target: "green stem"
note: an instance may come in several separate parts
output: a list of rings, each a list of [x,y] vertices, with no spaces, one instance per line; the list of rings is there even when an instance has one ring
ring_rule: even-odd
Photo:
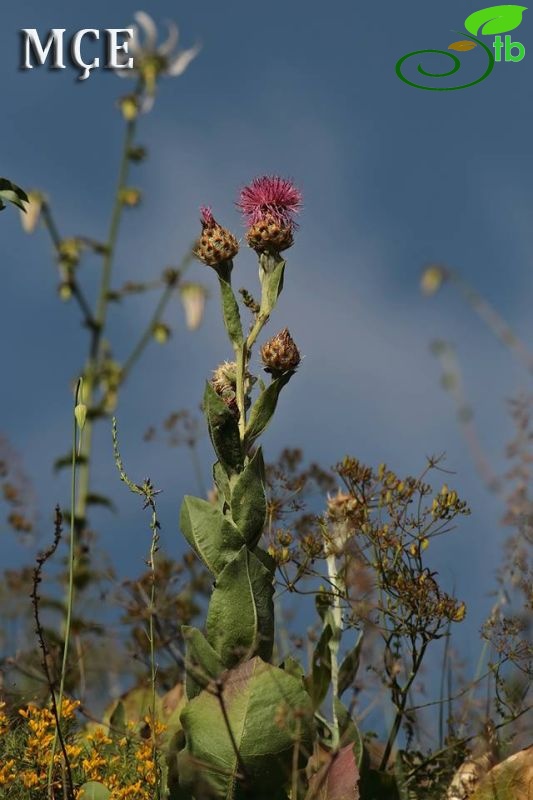
[[[52,797],[52,787],[54,760],[59,734],[59,727],[62,715],[62,705],[68,661],[74,594],[75,550],[75,518],[76,490],[76,460],[78,425],[76,415],[73,413],[73,432],[71,474],[71,503],[68,572],[68,584],[63,652],[59,691],[57,701],[57,710],[58,720],[55,730],[48,772],[48,795]],[[76,387],[74,408],[78,405],[78,401],[81,383],[81,378]]]
[[[159,321],[163,312],[169,301],[175,288],[175,285],[168,285],[162,294],[151,318],[145,330],[131,353],[125,361],[121,371],[121,386],[126,379],[135,363],[136,363],[152,337],[152,331],[154,327]]]
[[[92,436],[93,420],[91,414],[93,403],[101,339],[106,323],[112,267],[123,208],[121,195],[127,181],[129,165],[129,153],[134,137],[136,126],[136,120],[131,120],[127,124],[124,138],[115,198],[107,240],[105,244],[105,254],[103,262],[101,281],[88,359],[85,370],[85,402],[89,411],[86,423],[82,454],[85,458],[80,466],[80,490],[76,514],[82,525],[86,515],[87,501],[90,489],[90,464],[92,449]]]
[[[248,357],[247,343],[243,343],[242,346],[235,349],[236,355],[236,400],[239,413],[239,429],[241,441],[244,441],[246,428],[245,386],[245,379]]]

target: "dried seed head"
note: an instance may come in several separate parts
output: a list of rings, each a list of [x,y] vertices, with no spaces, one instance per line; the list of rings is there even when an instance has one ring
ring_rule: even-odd
[[[231,362],[225,361],[216,368],[213,372],[213,378],[211,379],[211,383],[216,393],[221,396],[228,391],[235,391],[236,385],[236,374],[237,366],[235,362]]]
[[[214,370],[211,384],[216,393],[228,407],[237,419],[239,414],[236,396],[236,372],[237,366],[235,362],[231,362],[225,361]]]
[[[293,234],[293,225],[288,225],[280,224],[272,215],[268,215],[256,223],[251,225],[246,234],[246,238],[250,247],[259,253],[266,252],[274,252],[279,253],[291,247],[294,241]]]
[[[231,232],[221,226],[214,218],[210,209],[206,207],[201,207],[201,213],[202,233],[195,246],[194,253],[198,259],[207,265],[215,267],[223,262],[232,260],[238,252],[239,246],[236,238]]]
[[[281,373],[297,369],[301,359],[299,351],[287,328],[285,328],[275,336],[266,342],[261,349],[261,357],[266,371],[274,373]]]
[[[347,492],[343,492],[339,489],[336,495],[332,496],[328,495],[327,502],[327,509],[328,515],[332,520],[341,521],[351,517],[358,511],[358,501],[354,496]]]

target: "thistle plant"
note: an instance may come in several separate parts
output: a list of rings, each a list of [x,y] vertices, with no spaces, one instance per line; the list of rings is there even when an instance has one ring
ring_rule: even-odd
[[[262,347],[262,361],[271,379],[266,383],[255,378],[250,371],[252,349],[273,311],[283,287],[285,262],[280,253],[291,245],[296,226],[294,216],[301,204],[301,194],[289,180],[264,176],[242,190],[239,203],[248,226],[246,238],[258,256],[261,299],[254,307],[249,333],[244,332],[239,307],[231,282],[233,261],[240,248],[235,236],[219,224],[208,207],[201,210],[202,232],[195,249],[197,257],[216,272],[220,288],[224,325],[233,350],[233,360],[220,365],[205,386],[203,409],[216,458],[212,472],[217,494],[215,505],[199,497],[185,496],[179,520],[184,537],[213,577],[213,590],[207,613],[205,632],[185,626],[187,704],[181,716],[184,740],[177,764],[180,788],[196,798],[284,798],[292,770],[310,750],[312,707],[301,680],[289,671],[272,664],[274,637],[274,607],[273,602],[275,561],[259,544],[267,514],[264,459],[258,440],[273,417],[281,390],[294,375],[301,356],[286,329]],[[254,387],[259,386],[259,394],[252,399]]]

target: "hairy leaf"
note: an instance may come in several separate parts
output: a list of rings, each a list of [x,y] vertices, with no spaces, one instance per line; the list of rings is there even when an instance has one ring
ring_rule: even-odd
[[[234,415],[223,401],[217,394],[210,383],[206,381],[206,387],[204,395],[203,406],[208,426],[209,434],[218,459],[225,467],[234,472],[240,472],[243,467],[243,454],[237,421]]]
[[[209,797],[215,800],[280,800],[287,797],[283,787],[290,778],[295,742],[298,742],[302,755],[310,751],[312,716],[309,700],[298,679],[256,657],[221,676],[222,694],[204,691],[187,705],[181,716],[187,744],[179,759],[180,781],[192,789],[195,797]]]
[[[229,282],[220,277],[219,280],[221,292],[224,323],[230,339],[234,347],[241,347],[243,343],[243,335],[239,309],[234,293]]]
[[[234,521],[249,548],[253,549],[259,541],[263,531],[267,510],[265,490],[265,473],[264,462],[261,448],[258,448],[253,457],[238,477],[233,488],[231,499],[231,513]]]
[[[185,496],[181,507],[180,518],[180,527],[187,541],[213,575],[218,576],[231,559],[235,557],[243,545],[243,540],[237,528],[222,514],[221,510],[205,500],[192,496]]]
[[[274,632],[274,619],[272,574],[247,547],[243,546],[237,556],[225,566],[218,576],[207,614],[207,639],[226,665],[232,666],[241,661],[258,654],[267,661],[272,655]]]
[[[272,381],[265,390],[259,396],[251,410],[250,417],[246,431],[246,441],[251,445],[265,429],[269,423],[275,411],[280,393],[282,389],[288,382],[294,373],[294,371],[289,371]]]
[[[186,671],[186,686],[187,696],[189,700],[197,696],[206,687],[210,680],[216,679],[225,668],[220,658],[199,630],[191,626],[181,626],[182,633],[186,647],[185,665]]]

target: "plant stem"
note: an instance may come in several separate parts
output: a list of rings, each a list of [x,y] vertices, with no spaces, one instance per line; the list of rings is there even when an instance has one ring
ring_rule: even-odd
[[[97,370],[102,336],[106,323],[112,267],[123,208],[122,193],[128,177],[129,163],[129,153],[134,137],[136,126],[136,120],[132,120],[127,123],[124,137],[117,186],[103,261],[101,281],[88,359],[85,370],[85,402],[89,411],[85,427],[85,433],[82,451],[84,459],[80,467],[79,501],[75,513],[82,525],[86,515],[87,501],[90,489],[90,463],[91,457],[93,420],[91,414],[97,378]]]
[[[400,701],[397,706],[394,720],[381,761],[379,769],[381,771],[385,770],[393,747],[399,732],[408,697],[409,691],[415,679],[423,659],[427,645],[427,643],[423,643],[419,653],[414,656],[412,671],[406,684],[400,691]]]
[[[62,705],[68,661],[74,592],[75,552],[75,519],[76,491],[76,460],[78,425],[75,414],[73,414],[73,432],[71,472],[71,503],[68,571],[68,582],[64,639],[59,691],[57,701],[57,710],[58,718],[55,730],[48,772],[48,793],[51,797],[52,787],[54,760],[59,734],[59,727],[62,715]],[[78,404],[79,395],[81,384],[81,378],[76,386],[74,409]]]
[[[242,346],[236,348],[236,400],[239,413],[239,429],[241,441],[244,441],[246,428],[245,386],[245,378],[248,356],[247,343],[243,342]]]
[[[332,702],[333,737],[332,746],[335,748],[339,746],[340,736],[339,722],[336,708],[336,704],[339,694],[339,675],[338,652],[342,630],[342,613],[340,603],[340,596],[339,577],[337,569],[336,558],[334,553],[329,553],[327,557],[327,567],[328,575],[332,588],[334,589],[331,609],[332,611],[335,628],[330,644],[331,668]]]
[[[163,292],[160,298],[152,316],[145,330],[131,353],[125,361],[121,371],[121,385],[124,383],[135,363],[136,363],[152,337],[152,330],[159,320],[164,310],[170,299],[175,287],[168,285]]]

